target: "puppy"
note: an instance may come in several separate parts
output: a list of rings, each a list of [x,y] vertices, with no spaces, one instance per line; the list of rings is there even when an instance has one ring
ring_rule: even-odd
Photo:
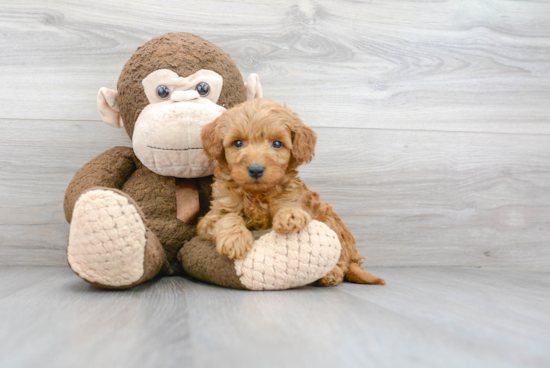
[[[198,234],[201,239],[215,241],[217,251],[231,259],[241,259],[245,257],[255,241],[250,230],[261,230],[271,228],[278,233],[285,234],[302,230],[313,219],[323,222],[336,232],[342,245],[342,252],[337,266],[317,283],[324,286],[336,286],[345,279],[350,282],[370,284],[386,284],[383,279],[365,272],[360,265],[364,257],[358,254],[354,237],[329,204],[321,202],[318,194],[310,191],[298,177],[297,166],[313,159],[317,135],[287,108],[267,99],[255,99],[239,105],[225,112],[218,118],[204,127],[201,134],[203,150],[210,158],[218,161],[213,187],[211,209],[198,223]]]

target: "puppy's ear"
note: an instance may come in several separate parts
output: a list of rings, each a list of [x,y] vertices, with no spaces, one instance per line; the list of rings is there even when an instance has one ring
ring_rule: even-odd
[[[313,159],[317,137],[316,133],[302,122],[295,113],[292,113],[293,119],[291,126],[292,136],[292,148],[291,152],[298,164],[307,163]]]
[[[201,138],[203,149],[206,155],[212,160],[219,160],[223,153],[223,147],[222,138],[220,134],[220,130],[225,113],[212,122],[204,126],[201,132]]]

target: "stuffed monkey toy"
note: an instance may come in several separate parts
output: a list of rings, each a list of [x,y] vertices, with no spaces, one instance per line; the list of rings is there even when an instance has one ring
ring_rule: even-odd
[[[159,275],[178,275],[187,274],[204,281],[232,288],[259,290],[292,288],[312,283],[327,274],[337,263],[341,249],[337,235],[324,224],[316,221],[296,234],[282,235],[269,231],[256,234],[256,243],[245,259],[234,261],[218,254],[213,243],[196,239],[196,222],[210,207],[212,175],[216,163],[209,160],[203,152],[200,137],[202,127],[217,118],[224,111],[249,99],[263,97],[258,77],[253,73],[244,84],[241,75],[231,57],[212,43],[190,33],[169,33],[150,40],[137,50],[123,68],[115,91],[105,88],[100,89],[97,100],[98,108],[104,122],[115,128],[124,128],[132,141],[132,147],[115,147],[97,156],[80,169],[69,184],[64,201],[65,216],[70,225],[67,255],[70,268],[85,281],[102,288],[123,289],[138,285]]]

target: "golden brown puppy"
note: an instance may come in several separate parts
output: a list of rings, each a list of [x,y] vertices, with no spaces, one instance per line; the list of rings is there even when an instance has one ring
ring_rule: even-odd
[[[254,239],[250,230],[272,229],[282,234],[300,231],[313,219],[323,222],[336,232],[342,245],[342,252],[337,266],[318,283],[325,286],[339,285],[345,278],[349,282],[372,284],[386,284],[383,279],[365,272],[360,265],[364,257],[358,254],[354,237],[329,204],[320,202],[318,194],[310,191],[298,177],[297,167],[312,160],[317,137],[313,130],[303,124],[296,114],[275,102],[267,99],[255,99],[239,105],[225,112],[218,118],[204,127],[201,134],[202,144],[206,154],[219,162],[214,174],[213,199],[210,210],[197,226],[199,237],[204,240],[210,239],[216,242],[218,252],[232,259],[243,259],[253,245]]]

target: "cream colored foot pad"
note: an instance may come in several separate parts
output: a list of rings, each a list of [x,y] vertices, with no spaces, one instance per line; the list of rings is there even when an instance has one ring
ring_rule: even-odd
[[[88,281],[108,286],[122,286],[129,285],[139,280],[143,273],[144,254],[146,242],[145,234],[146,228],[135,206],[129,202],[127,198],[113,191],[107,190],[93,190],[85,193],[76,202],[70,227],[68,251],[68,261],[71,267],[79,276]]]
[[[235,261],[236,272],[242,284],[247,288],[253,290],[278,290],[306,285],[323,277],[335,267],[340,257],[341,245],[335,232],[323,223],[313,220],[307,227],[296,233],[286,235],[278,234],[272,231],[259,238],[254,244],[252,249],[244,260]]]

